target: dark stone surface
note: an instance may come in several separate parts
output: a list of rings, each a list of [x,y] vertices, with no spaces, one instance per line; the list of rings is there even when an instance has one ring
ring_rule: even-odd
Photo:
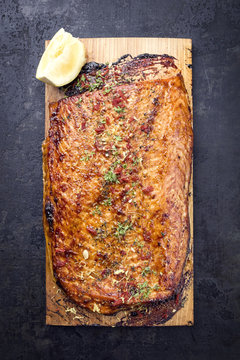
[[[1,1],[1,21],[0,25],[1,47],[0,95],[1,103],[0,182],[0,216],[1,292],[0,301],[1,323],[1,359],[103,359],[107,360],[128,359],[239,359],[239,314],[239,259],[240,221],[239,217],[240,185],[239,144],[240,122],[239,110],[240,96],[239,88],[240,50],[240,1],[221,1],[154,1],[150,0],[132,1],[25,0]],[[195,136],[194,163],[195,249],[195,327],[155,328],[70,328],[45,326],[44,241],[41,218],[42,214],[42,190],[41,143],[44,138],[44,85],[35,79],[35,71],[44,46],[44,39],[49,38],[62,26],[76,36],[87,37],[128,36],[191,37],[193,41],[194,123]]]

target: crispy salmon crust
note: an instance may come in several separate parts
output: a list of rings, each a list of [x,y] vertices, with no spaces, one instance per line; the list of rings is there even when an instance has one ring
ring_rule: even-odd
[[[89,70],[86,66],[77,79],[67,90],[71,96],[50,104],[50,125],[49,134],[43,144],[43,161],[44,183],[43,215],[45,235],[50,246],[54,275],[69,297],[78,304],[91,310],[106,314],[111,314],[124,308],[129,309],[137,305],[153,303],[171,298],[177,292],[182,277],[190,236],[188,206],[188,199],[191,170],[193,136],[191,122],[191,114],[187,94],[182,76],[173,59],[165,55],[144,55],[136,58],[126,57],[112,65],[99,66]]]

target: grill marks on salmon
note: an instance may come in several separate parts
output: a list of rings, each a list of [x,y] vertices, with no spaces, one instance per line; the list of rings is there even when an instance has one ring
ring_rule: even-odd
[[[49,134],[43,145],[44,191],[44,222],[45,234],[51,248],[53,270],[56,278],[71,299],[82,306],[99,313],[110,314],[124,308],[131,308],[140,304],[153,303],[170,298],[178,291],[187,254],[190,234],[188,208],[188,197],[191,168],[192,146],[193,137],[191,123],[191,117],[187,94],[181,74],[172,57],[152,55],[145,55],[133,59],[128,56],[112,66],[93,65],[84,69],[76,80],[65,90],[70,94],[76,94],[50,105],[50,127]]]

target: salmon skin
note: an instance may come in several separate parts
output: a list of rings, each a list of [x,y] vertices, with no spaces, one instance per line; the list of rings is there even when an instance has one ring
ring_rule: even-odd
[[[50,245],[54,275],[69,297],[81,306],[103,314],[112,314],[122,309],[131,309],[140,305],[153,304],[172,298],[179,289],[188,250],[190,234],[188,207],[188,198],[191,169],[193,138],[189,101],[183,78],[174,58],[167,55],[154,55],[144,54],[133,58],[129,54],[113,64],[90,63],[85,66],[75,81],[63,89],[68,97],[50,105],[50,127],[48,136],[43,144],[43,160],[44,186],[43,213],[45,236]]]

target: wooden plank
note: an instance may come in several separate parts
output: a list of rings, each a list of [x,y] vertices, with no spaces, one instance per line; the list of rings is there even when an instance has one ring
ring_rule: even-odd
[[[105,62],[111,62],[115,61],[124,54],[130,54],[134,56],[144,53],[161,54],[167,54],[175,57],[177,65],[181,70],[189,97],[192,110],[192,43],[191,39],[157,38],[86,38],[81,40],[85,43],[88,55],[88,61]],[[113,316],[100,315],[81,308],[67,298],[64,293],[57,285],[53,277],[51,267],[51,263],[48,244],[46,244],[46,324],[51,325],[91,325],[114,326],[120,323],[122,319],[128,315],[127,311],[122,311]],[[193,275],[192,276],[189,285],[185,291],[186,300],[184,306],[178,311],[174,315],[170,320],[160,326],[170,326],[193,325],[193,308],[194,304],[193,300],[194,296],[193,291]],[[184,271],[193,274],[193,187],[192,175],[190,186],[189,208],[191,236],[190,241],[190,253]],[[49,103],[60,99],[63,95],[59,90],[49,85],[46,85],[45,92],[45,136],[47,136],[49,125]],[[48,41],[45,42],[47,47]]]

